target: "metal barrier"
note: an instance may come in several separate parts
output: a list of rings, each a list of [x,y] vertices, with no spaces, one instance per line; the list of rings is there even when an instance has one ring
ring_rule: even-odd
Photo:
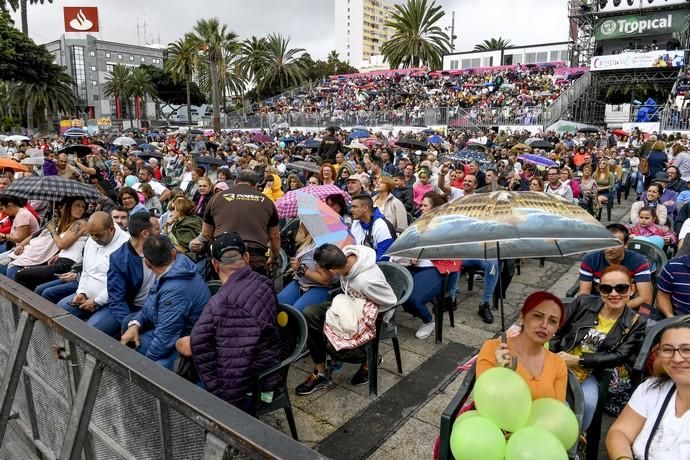
[[[56,306],[5,277],[0,277],[0,369],[4,369],[0,386],[0,459],[98,459],[201,459],[262,458],[315,459],[324,457],[289,437],[177,376],[103,334]]]
[[[674,106],[670,106],[663,109],[660,116],[660,130],[670,130],[685,131],[690,130],[690,107],[679,109]]]

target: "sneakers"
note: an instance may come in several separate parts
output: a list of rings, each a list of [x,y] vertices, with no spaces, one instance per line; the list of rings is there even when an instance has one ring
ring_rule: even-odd
[[[330,388],[333,384],[330,374],[322,375],[314,371],[303,383],[297,386],[295,391],[297,395],[308,395],[318,390],[326,390]]]
[[[431,323],[426,323],[422,324],[416,332],[415,336],[419,339],[425,339],[429,337],[435,330],[435,322],[429,322]]]
[[[343,366],[343,362],[332,359],[331,359],[327,361],[326,369],[327,367],[327,372],[331,375],[341,370]]]
[[[494,317],[488,304],[480,304],[478,312],[479,315],[485,323],[489,324],[493,323],[494,319]]]
[[[350,381],[351,385],[355,386],[359,386],[367,384],[369,379],[368,368],[363,364],[353,376]],[[377,368],[381,368],[382,364],[383,364],[383,360],[380,354],[377,361]]]

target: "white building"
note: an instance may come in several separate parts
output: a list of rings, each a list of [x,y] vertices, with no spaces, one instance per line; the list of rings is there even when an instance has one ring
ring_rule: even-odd
[[[380,67],[379,61],[383,44],[393,35],[390,28],[384,26],[385,22],[389,20],[394,9],[393,4],[383,0],[335,0],[334,30],[335,34],[335,49],[342,60],[357,68],[370,68],[374,66]]]
[[[494,67],[504,65],[527,64],[535,64],[551,62],[564,62],[569,65],[570,61],[569,55],[568,42],[558,42],[538,45],[516,46],[500,50],[484,51],[470,51],[448,54],[443,57],[443,70],[449,70],[464,69],[484,67]]]

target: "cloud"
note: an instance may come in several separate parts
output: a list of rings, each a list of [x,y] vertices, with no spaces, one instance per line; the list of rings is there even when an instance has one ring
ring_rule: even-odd
[[[28,5],[29,34],[37,43],[44,43],[58,39],[64,32],[62,6],[98,6],[101,32],[95,34],[99,39],[133,44],[160,43],[165,44],[178,39],[191,30],[198,19],[216,16],[243,39],[253,35],[264,36],[273,32],[290,35],[292,46],[306,49],[314,58],[324,58],[334,47],[334,2],[347,0],[217,0],[197,0],[193,2],[177,0],[90,0],[86,2],[71,0],[61,2],[57,0],[52,4]],[[511,40],[514,45],[523,45],[567,40],[567,0],[488,0],[471,2],[466,0],[437,0],[447,11],[442,26],[450,26],[451,11],[456,11],[456,51],[469,50],[485,39],[501,36]],[[20,23],[18,13],[13,15],[18,27]]]

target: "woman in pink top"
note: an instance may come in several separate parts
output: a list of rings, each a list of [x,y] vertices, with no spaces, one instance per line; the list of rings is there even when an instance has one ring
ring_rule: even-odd
[[[676,234],[664,226],[658,225],[655,209],[651,207],[642,207],[639,212],[639,222],[635,225],[629,226],[630,235],[633,236],[650,237],[657,236],[663,238],[664,245],[671,245],[676,243]]]
[[[0,234],[0,252],[5,252],[15,245],[29,239],[39,231],[39,224],[36,218],[31,212],[24,208],[27,202],[25,199],[9,196],[2,196],[0,199],[0,207],[6,215],[13,219],[11,230],[9,234]]]
[[[418,174],[418,180],[413,187],[413,198],[416,208],[419,208],[422,202],[423,198],[426,193],[435,191],[433,185],[429,182],[431,174],[430,170],[427,168],[421,168]]]

